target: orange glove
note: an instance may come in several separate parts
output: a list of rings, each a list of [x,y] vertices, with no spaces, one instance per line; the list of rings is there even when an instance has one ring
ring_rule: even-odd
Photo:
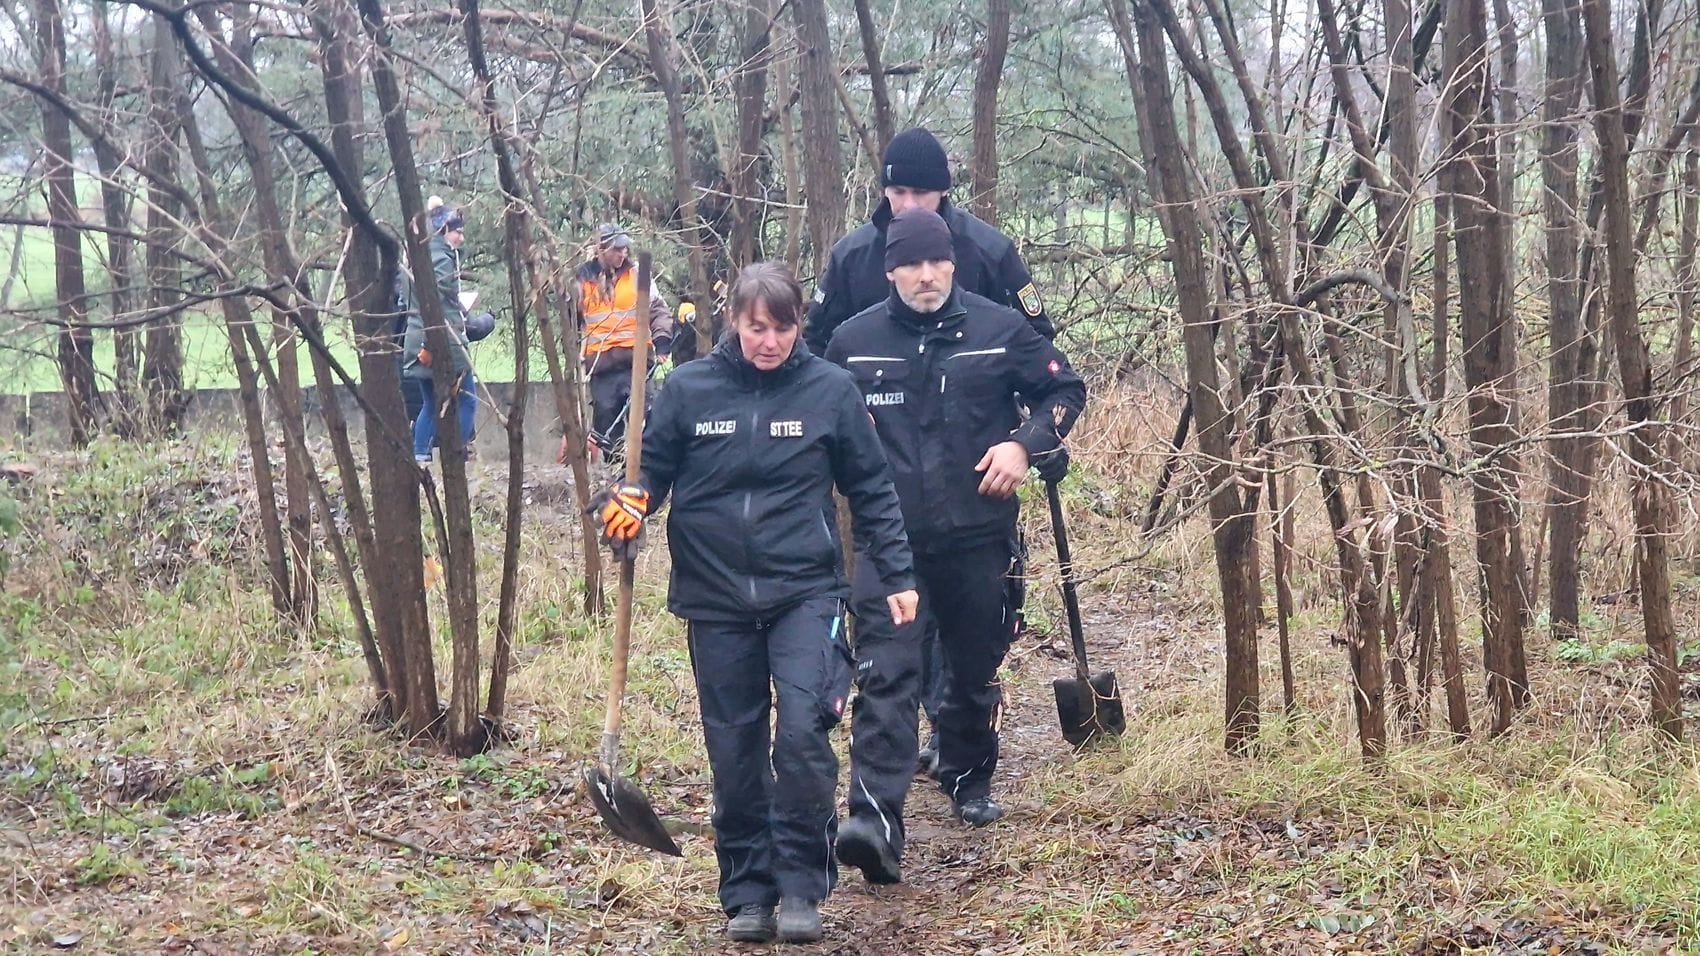
[[[629,559],[635,557],[650,504],[650,494],[640,486],[627,484],[613,487],[598,494],[593,502],[596,517],[602,528],[601,540],[617,558]]]
[[[421,347],[418,353],[418,360],[420,364],[426,367],[430,367],[432,359],[431,354],[428,348]]]

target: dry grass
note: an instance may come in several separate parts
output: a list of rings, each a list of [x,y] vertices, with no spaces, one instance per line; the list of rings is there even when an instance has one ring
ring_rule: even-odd
[[[185,940],[270,951],[687,952],[715,946],[714,864],[708,836],[686,834],[684,861],[663,860],[611,845],[576,792],[577,771],[600,729],[606,626],[579,616],[571,515],[564,504],[542,500],[528,515],[516,670],[510,688],[515,745],[465,762],[406,747],[360,723],[369,691],[333,591],[324,623],[307,633],[274,626],[227,487],[202,480],[229,467],[228,449],[174,449],[153,460],[116,447],[53,461],[26,506],[32,529],[0,601],[0,876],[0,946],[30,951],[56,934],[83,933],[83,951],[157,951]],[[1537,700],[1506,739],[1401,741],[1383,769],[1364,768],[1352,742],[1344,653],[1327,642],[1339,614],[1328,579],[1328,545],[1308,487],[1298,504],[1302,543],[1297,585],[1306,596],[1295,634],[1301,713],[1278,716],[1272,640],[1263,661],[1266,715],[1260,753],[1238,760],[1221,751],[1219,616],[1206,526],[1194,518],[1151,547],[1134,539],[1127,522],[1142,507],[1174,409],[1129,392],[1099,400],[1068,495],[1094,653],[1121,676],[1132,726],[1117,745],[1071,756],[1057,744],[1048,692],[1060,636],[1019,644],[1010,661],[1006,788],[1014,822],[969,837],[946,822],[938,795],[916,790],[910,890],[871,892],[847,882],[828,908],[833,951],[1054,952],[1459,952],[1473,946],[1700,945],[1700,773],[1693,750],[1662,745],[1645,727],[1640,660],[1603,654],[1561,662],[1540,632],[1530,634]],[[666,813],[701,829],[710,800],[681,625],[662,611],[665,560],[655,548],[644,557],[627,739],[635,773]],[[1033,622],[1056,633],[1062,620],[1041,509],[1029,508]],[[1600,606],[1593,642],[1634,641],[1632,605]],[[497,574],[495,511],[481,508],[480,560],[488,582]],[[1700,617],[1690,565],[1678,592],[1684,621]],[[1590,566],[1595,590],[1617,572],[1608,546]],[[378,833],[431,851],[422,855],[370,837]]]

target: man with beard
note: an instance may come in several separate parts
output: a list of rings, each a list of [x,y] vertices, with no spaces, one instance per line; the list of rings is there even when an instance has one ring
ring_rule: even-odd
[[[921,637],[929,623],[938,629],[946,682],[937,722],[939,750],[938,780],[962,823],[982,827],[1004,814],[991,794],[1002,699],[997,673],[1018,626],[1021,587],[1016,490],[1033,464],[1055,454],[1085,404],[1085,387],[1064,356],[1017,312],[954,285],[956,264],[949,226],[936,212],[912,208],[891,219],[884,245],[884,263],[893,290],[886,300],[852,317],[836,330],[825,357],[852,372],[890,461],[914,560],[921,605],[915,623],[893,625],[877,570],[859,554],[851,604],[856,615],[857,695],[852,711],[850,818],[840,830],[837,851],[842,863],[860,868],[871,883],[898,882],[904,833],[902,812],[917,754]]]

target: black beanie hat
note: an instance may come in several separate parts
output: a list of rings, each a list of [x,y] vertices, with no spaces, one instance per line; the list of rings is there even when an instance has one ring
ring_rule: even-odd
[[[887,228],[884,261],[885,269],[889,272],[901,266],[923,261],[955,260],[952,238],[948,225],[937,213],[921,208],[912,208],[892,218]]]
[[[900,186],[926,190],[947,191],[951,186],[950,169],[944,149],[935,136],[925,128],[913,128],[896,135],[887,147],[882,160],[881,175],[881,187]]]

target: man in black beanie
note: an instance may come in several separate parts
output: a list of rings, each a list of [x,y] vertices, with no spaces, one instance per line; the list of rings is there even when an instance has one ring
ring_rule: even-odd
[[[914,127],[895,136],[885,150],[880,171],[884,199],[868,221],[835,244],[809,311],[803,335],[815,354],[823,354],[835,329],[848,317],[884,299],[889,289],[884,267],[884,249],[891,218],[911,208],[924,208],[941,216],[950,231],[957,269],[956,285],[1022,312],[1040,335],[1052,340],[1056,334],[1030,273],[1011,240],[992,226],[950,203],[946,195],[952,184],[949,165],[943,146],[929,130]]]
[[[957,286],[957,249],[946,221],[928,209],[909,209],[890,219],[880,260],[891,283],[887,298],[841,324],[825,355],[854,375],[890,463],[915,564],[920,602],[916,621],[899,627],[874,607],[886,593],[871,560],[858,553],[850,603],[855,616],[856,696],[852,709],[850,818],[838,832],[837,857],[875,883],[898,882],[904,837],[903,810],[916,759],[922,635],[936,628],[945,666],[943,696],[936,722],[939,744],[938,780],[960,820],[973,827],[989,824],[1004,814],[991,793],[1003,699],[996,675],[1018,627],[1021,581],[1016,491],[1031,467],[1056,455],[1085,402],[1085,387],[1061,353],[1021,313]]]
[[[804,337],[812,352],[824,355],[835,330],[848,318],[884,299],[890,290],[884,258],[893,217],[915,208],[936,212],[947,226],[954,255],[954,285],[1021,312],[1039,334],[1049,341],[1056,333],[1029,272],[1011,240],[995,228],[951,203],[946,195],[952,184],[948,159],[938,139],[925,128],[912,128],[896,135],[885,150],[880,175],[885,198],[867,222],[836,243],[818,286],[805,323]],[[930,721],[936,725],[942,682],[935,652],[926,656],[923,701]],[[1066,452],[1044,463],[1044,479],[1060,481],[1068,469]],[[921,771],[936,770],[937,749],[931,740],[920,752]]]

